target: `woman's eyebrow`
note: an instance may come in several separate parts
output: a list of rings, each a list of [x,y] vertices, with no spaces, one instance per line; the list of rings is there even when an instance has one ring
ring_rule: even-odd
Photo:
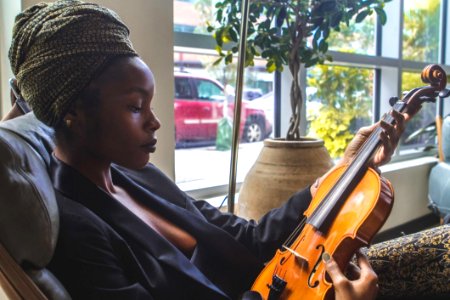
[[[130,88],[125,90],[124,93],[125,94],[139,93],[145,96],[149,96],[151,93],[150,91],[144,88],[140,87],[132,87]]]

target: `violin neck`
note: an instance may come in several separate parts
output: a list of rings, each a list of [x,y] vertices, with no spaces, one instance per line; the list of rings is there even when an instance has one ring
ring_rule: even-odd
[[[329,226],[334,219],[343,204],[349,195],[360,181],[367,170],[369,165],[369,161],[381,145],[380,134],[383,131],[379,125],[371,134],[359,150],[348,167],[311,215],[307,222],[313,226],[318,230],[322,232],[326,232]],[[400,112],[404,111],[406,104],[402,101],[398,101],[393,107],[393,109]],[[390,114],[386,114],[383,119],[386,122],[390,124],[395,124],[395,119]]]
[[[381,127],[379,125],[371,134],[355,156],[351,164],[351,168],[359,168],[367,165],[369,162],[372,156],[376,151],[380,147],[381,141],[379,137],[382,131]],[[403,101],[399,101],[394,104],[393,109],[399,112],[404,112],[406,105]],[[395,119],[393,118],[391,114],[385,114],[382,120],[392,125],[395,123]]]

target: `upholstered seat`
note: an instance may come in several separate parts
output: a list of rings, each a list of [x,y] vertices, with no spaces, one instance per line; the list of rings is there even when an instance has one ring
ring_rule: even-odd
[[[0,123],[0,247],[1,254],[0,258],[1,284],[8,297],[12,299],[19,297],[26,299],[70,299],[65,289],[59,282],[45,267],[51,260],[57,240],[59,221],[57,205],[53,188],[47,169],[53,147],[52,130],[37,120],[33,114],[29,114]]]

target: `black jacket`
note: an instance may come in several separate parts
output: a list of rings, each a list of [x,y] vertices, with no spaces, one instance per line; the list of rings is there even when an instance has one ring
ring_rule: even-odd
[[[273,210],[258,222],[247,221],[231,214],[221,212],[204,201],[194,201],[153,165],[149,163],[143,170],[133,171],[116,166],[112,167],[113,182],[124,188],[138,200],[192,235],[198,241],[193,256],[189,258],[118,202],[75,170],[53,157],[51,164],[52,177],[57,194],[60,213],[60,233],[55,254],[49,268],[62,282],[74,299],[237,299],[242,292],[248,289],[265,262],[271,258],[276,250],[301,220],[303,212],[309,204],[311,197],[308,189],[295,194],[283,207]]]

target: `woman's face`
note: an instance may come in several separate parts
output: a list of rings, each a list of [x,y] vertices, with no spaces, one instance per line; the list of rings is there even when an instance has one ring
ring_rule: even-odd
[[[93,113],[82,113],[84,122],[84,134],[85,145],[88,150],[95,158],[107,162],[113,162],[129,168],[142,168],[148,161],[151,153],[155,152],[157,139],[155,133],[160,127],[160,123],[151,106],[154,93],[154,76],[148,67],[140,58],[134,57],[117,59],[96,79],[91,83],[90,88],[95,89],[98,95],[98,102]]]

